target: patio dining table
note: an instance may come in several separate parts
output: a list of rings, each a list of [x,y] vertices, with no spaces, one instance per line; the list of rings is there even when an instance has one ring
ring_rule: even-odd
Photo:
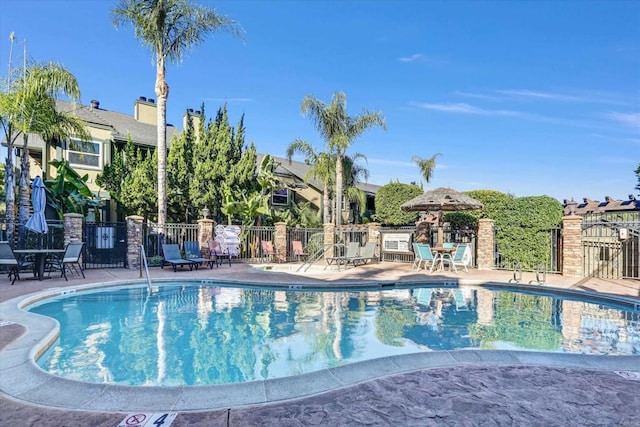
[[[35,261],[36,275],[38,280],[44,280],[44,269],[46,261],[47,256],[53,254],[62,254],[66,251],[63,249],[18,249],[13,251],[14,254],[22,256],[33,255],[35,256]]]
[[[435,247],[432,247],[434,258],[434,262],[438,267],[439,271],[444,271],[444,256],[447,254],[451,254],[456,251],[456,247],[446,247],[439,246]]]

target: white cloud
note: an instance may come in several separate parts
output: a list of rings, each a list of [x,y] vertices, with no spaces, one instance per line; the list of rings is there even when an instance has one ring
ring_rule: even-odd
[[[607,118],[625,126],[638,129],[640,130],[640,113],[630,113],[610,112],[605,115]]]
[[[503,110],[495,110],[479,108],[465,103],[443,103],[439,104],[423,103],[414,103],[414,105],[420,108],[444,112],[455,113],[479,115],[506,116],[522,116],[523,114],[517,111]]]
[[[512,96],[530,98],[553,100],[560,101],[583,101],[584,99],[580,97],[569,95],[557,93],[535,91],[523,89],[515,90],[497,90],[498,93],[504,94]]]
[[[407,63],[412,62],[420,61],[424,61],[427,59],[426,58],[423,54],[417,53],[407,57],[402,57],[398,58],[398,61]]]

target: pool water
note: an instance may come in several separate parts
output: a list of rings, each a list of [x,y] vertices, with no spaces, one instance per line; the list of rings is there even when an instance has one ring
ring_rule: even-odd
[[[60,323],[60,337],[36,363],[53,375],[87,382],[135,385],[190,385],[223,384],[292,376],[341,365],[387,356],[426,351],[468,349],[501,349],[619,355],[640,354],[640,313],[594,303],[560,299],[556,297],[476,288],[418,288],[335,292],[278,290],[187,284],[162,285],[151,297],[145,287],[111,288],[97,291],[64,295],[31,307],[30,311],[57,319]]]

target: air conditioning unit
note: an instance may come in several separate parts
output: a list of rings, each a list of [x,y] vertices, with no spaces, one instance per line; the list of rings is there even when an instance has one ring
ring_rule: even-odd
[[[410,247],[411,243],[412,233],[384,233],[382,240],[382,252],[410,252]]]

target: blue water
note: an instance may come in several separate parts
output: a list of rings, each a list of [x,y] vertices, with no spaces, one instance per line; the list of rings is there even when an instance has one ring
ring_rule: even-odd
[[[136,385],[197,385],[232,383],[291,376],[378,357],[436,350],[474,349],[517,349],[539,351],[621,355],[640,354],[640,313],[587,302],[564,300],[548,296],[470,288],[424,288],[343,292],[319,292],[258,289],[176,284],[163,286],[149,298],[145,286],[65,295],[32,307],[30,311],[55,318],[60,322],[60,338],[36,362],[51,374],[87,382]]]

